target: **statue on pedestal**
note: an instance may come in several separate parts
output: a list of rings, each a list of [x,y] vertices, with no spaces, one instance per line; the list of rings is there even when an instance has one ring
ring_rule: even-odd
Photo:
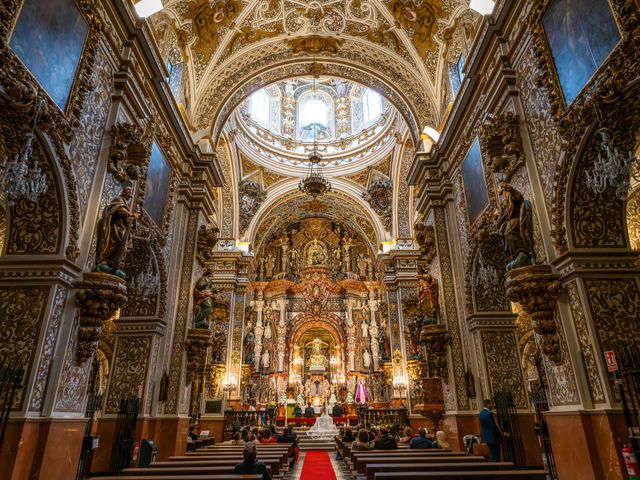
[[[195,312],[193,322],[193,328],[209,329],[211,315],[217,290],[213,286],[213,281],[209,278],[213,273],[212,269],[207,268],[196,283],[194,291],[194,298]]]
[[[499,191],[503,199],[499,208],[495,213],[497,220],[498,230],[503,239],[505,249],[510,261],[507,265],[507,271],[524,266],[533,264],[533,226],[532,207],[530,202],[524,199],[522,194],[505,181],[501,181],[499,185]]]
[[[122,278],[127,278],[123,270],[128,238],[133,220],[139,218],[139,213],[132,213],[129,204],[133,196],[133,190],[130,185],[126,185],[119,196],[113,199],[109,205],[105,207],[97,227],[96,258],[96,264],[95,271],[117,275]]]

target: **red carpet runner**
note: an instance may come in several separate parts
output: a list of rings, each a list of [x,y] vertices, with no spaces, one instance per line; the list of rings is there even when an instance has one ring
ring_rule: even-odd
[[[306,452],[302,469],[300,480],[316,480],[320,479],[325,480],[336,480],[336,476],[327,451],[319,451],[311,450]]]

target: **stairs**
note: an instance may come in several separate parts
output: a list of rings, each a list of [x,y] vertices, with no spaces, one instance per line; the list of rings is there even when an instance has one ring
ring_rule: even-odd
[[[318,450],[322,450],[333,451],[335,448],[335,443],[333,439],[314,439],[307,437],[305,433],[298,434],[298,441],[299,447],[301,451]]]

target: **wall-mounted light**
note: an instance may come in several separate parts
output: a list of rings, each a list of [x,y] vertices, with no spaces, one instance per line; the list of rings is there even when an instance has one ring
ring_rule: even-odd
[[[470,0],[470,8],[475,11],[483,15],[491,15],[495,6],[495,1],[491,0]]]
[[[160,11],[164,8],[161,0],[141,0],[133,5],[138,16],[142,18],[146,18]]]

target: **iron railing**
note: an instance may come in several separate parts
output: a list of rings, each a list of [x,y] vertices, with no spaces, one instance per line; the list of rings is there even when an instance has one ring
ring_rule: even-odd
[[[110,466],[110,472],[115,474],[119,473],[125,468],[130,467],[132,456],[132,448],[134,441],[137,419],[139,411],[140,399],[135,396],[130,398],[121,400],[116,421],[115,433],[112,446]]]
[[[640,449],[640,349],[635,342],[633,344],[621,347],[615,352],[618,363],[619,373],[614,373],[615,381],[618,386],[620,398],[623,408],[626,423],[628,428],[629,440],[637,453]]]
[[[557,472],[545,415],[549,410],[549,405],[545,389],[541,387],[530,392],[529,398],[535,412],[535,423],[534,428],[540,440],[540,444],[542,453],[543,464],[549,473],[547,477],[551,480],[557,480]]]
[[[88,398],[84,416],[87,418],[78,468],[76,480],[81,480],[85,477],[85,473],[89,464],[90,455],[93,448],[93,437],[92,433],[96,412],[101,409],[102,401],[102,395],[95,395],[91,393]]]
[[[526,459],[518,419],[517,409],[513,400],[513,396],[511,392],[497,392],[494,396],[494,401],[497,413],[497,421],[503,435],[502,440],[502,449],[505,462],[512,462],[518,468],[522,468],[526,467]]]

